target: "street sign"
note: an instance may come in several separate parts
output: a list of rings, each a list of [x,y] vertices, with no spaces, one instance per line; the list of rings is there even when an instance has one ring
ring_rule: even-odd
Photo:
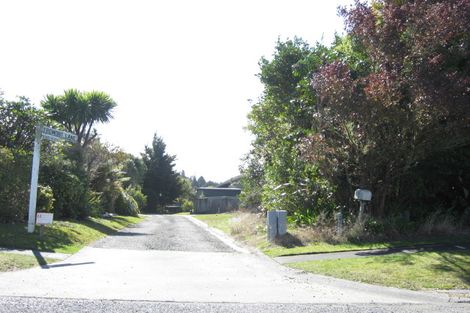
[[[36,210],[37,192],[39,171],[40,155],[41,143],[42,139],[47,139],[52,141],[56,141],[63,140],[75,143],[79,139],[76,135],[66,132],[54,129],[49,127],[38,125],[36,128],[36,134],[34,142],[34,148],[32,165],[30,195],[29,199],[28,228],[28,233],[33,233],[35,226]]]
[[[39,212],[36,215],[36,224],[40,225],[51,224],[52,224],[53,220],[53,213],[49,213]]]
[[[40,128],[41,137],[52,141],[58,141],[63,140],[75,143],[78,139],[77,135],[59,130],[54,129],[46,126],[39,126]]]

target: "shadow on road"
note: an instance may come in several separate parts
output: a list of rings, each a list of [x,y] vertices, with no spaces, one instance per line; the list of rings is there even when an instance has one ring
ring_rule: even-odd
[[[42,265],[41,268],[46,269],[48,269],[62,267],[76,266],[85,265],[95,264],[95,262],[83,262],[81,263],[66,263],[58,264],[46,265]]]

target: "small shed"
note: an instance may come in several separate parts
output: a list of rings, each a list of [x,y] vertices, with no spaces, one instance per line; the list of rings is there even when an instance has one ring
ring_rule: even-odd
[[[222,188],[218,187],[214,188],[208,187],[197,188],[197,198],[195,202],[195,212],[193,212],[197,214],[206,213],[221,213],[230,211],[235,210],[239,208],[239,201],[238,196],[241,192],[241,188]]]

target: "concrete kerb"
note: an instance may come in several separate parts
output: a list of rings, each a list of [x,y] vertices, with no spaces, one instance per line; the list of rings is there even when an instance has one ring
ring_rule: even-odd
[[[234,250],[238,252],[247,254],[251,252],[248,250],[238,245],[238,243],[233,239],[221,231],[217,229],[213,228],[209,226],[205,223],[191,216],[186,215],[182,215],[186,218],[214,236],[220,240],[228,246]]]
[[[71,256],[71,254],[58,253],[52,252],[42,252],[37,250],[29,249],[21,250],[23,249],[18,249],[0,248],[0,252],[3,253],[18,254],[25,255],[34,256],[39,253],[42,257],[47,258],[51,258],[60,260],[64,260]]]

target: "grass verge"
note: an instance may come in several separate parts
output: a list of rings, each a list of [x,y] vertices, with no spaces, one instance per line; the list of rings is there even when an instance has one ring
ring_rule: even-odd
[[[231,234],[231,230],[232,220],[235,216],[235,213],[222,213],[220,214],[198,214],[190,215],[193,217],[208,224],[208,226],[218,229],[230,235]]]
[[[30,268],[36,266],[43,265],[45,264],[40,264],[39,260],[34,256],[18,254],[8,253],[0,253],[0,272],[12,271]],[[41,261],[46,261],[46,264],[52,263],[58,261],[58,260],[50,258],[45,258]]]
[[[318,274],[322,274],[339,278],[368,283],[415,290],[430,289],[470,289],[470,251],[452,251],[450,252],[423,252],[411,254],[402,253],[385,256],[377,256],[360,258],[314,261],[287,264],[288,266],[299,269]]]
[[[38,227],[33,234],[28,234],[24,224],[0,224],[0,247],[19,249],[33,249],[41,251],[45,251],[65,253],[74,253],[90,243],[115,232],[120,229],[124,228],[131,224],[138,223],[144,219],[140,217],[119,216],[115,216],[111,218],[89,218],[83,221],[56,221],[52,224],[46,227],[44,235],[40,238]]]
[[[231,213],[213,214],[191,215],[211,226],[221,230],[237,239],[257,248],[270,257],[317,253],[322,253],[390,248],[404,247],[427,244],[461,244],[470,243],[470,235],[452,236],[436,236],[401,240],[374,242],[342,242],[332,243],[323,241],[321,238],[317,238],[314,228],[306,228],[289,226],[289,233],[281,240],[271,243],[266,240],[266,233],[265,218],[257,214],[237,212]]]
[[[404,247],[417,245],[436,244],[458,244],[470,243],[470,236],[442,236],[440,237],[431,237],[413,240],[402,240],[378,242],[357,242],[359,243],[350,242],[333,244],[325,242],[312,242],[305,245],[299,242],[298,246],[290,244],[287,246],[272,244],[259,244],[258,247],[260,249],[266,254],[272,257],[295,255],[303,254],[336,252],[347,251],[353,251],[377,249]]]

